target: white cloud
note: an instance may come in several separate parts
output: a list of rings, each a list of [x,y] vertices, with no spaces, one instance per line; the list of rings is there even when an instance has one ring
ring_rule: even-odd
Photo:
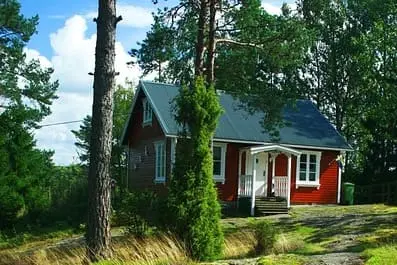
[[[123,3],[119,3],[116,7],[117,14],[122,16],[123,20],[118,24],[120,26],[136,28],[142,28],[149,27],[153,23],[152,10],[145,8],[129,4]],[[85,17],[91,19],[97,17],[97,11],[92,11],[85,14]]]
[[[95,58],[95,49],[96,35],[87,36],[87,22],[85,17],[77,15],[67,20],[62,28],[58,29],[55,33],[50,34],[50,41],[53,52],[52,60],[48,60],[37,51],[30,49],[26,50],[27,58],[37,58],[46,67],[54,67],[54,79],[58,79],[60,84],[58,94],[59,98],[53,103],[52,110],[52,114],[41,123],[46,124],[67,121],[78,120],[82,120],[86,115],[91,113],[92,103],[92,94],[93,76],[88,75],[89,72],[94,72]],[[38,141],[38,146],[42,148],[55,150],[54,161],[59,164],[68,164],[74,161],[77,156],[74,144],[75,140],[74,135],[69,131],[80,128],[78,123],[44,127],[36,131],[36,137]],[[126,63],[132,59],[130,57],[120,42],[116,42],[116,49],[115,70],[121,74],[116,77],[116,83],[124,85],[126,78],[132,81],[136,81],[140,75],[140,71],[138,67],[128,67]]]
[[[279,6],[274,5],[266,2],[262,2],[261,6],[270,14],[275,15],[280,15],[281,13],[281,7]]]
[[[52,63],[44,56],[41,56],[39,52],[39,51],[33,49],[25,48],[24,47],[24,52],[26,55],[26,59],[27,61],[31,61],[31,60],[35,59],[39,61],[41,66],[45,68],[49,68],[52,67]]]
[[[264,0],[261,4],[262,8],[264,8],[269,14],[276,15],[281,15],[281,8],[283,4],[283,3],[282,1],[275,2],[271,2]],[[292,11],[296,10],[297,6],[295,5],[297,4],[292,1],[286,1],[288,2],[283,2],[287,4]]]

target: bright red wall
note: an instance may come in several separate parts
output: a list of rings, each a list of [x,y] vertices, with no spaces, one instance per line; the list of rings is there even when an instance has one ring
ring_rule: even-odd
[[[296,190],[296,158],[293,159],[292,163],[291,198],[291,204],[306,204],[310,203],[323,204],[336,204],[337,200],[338,174],[338,168],[337,164],[335,160],[339,152],[331,151],[323,151],[321,156],[320,169],[320,185],[319,189],[315,188],[304,187],[300,187]]]
[[[239,151],[240,145],[231,143],[228,143],[227,146],[226,156],[225,175],[225,184],[217,183],[216,186],[217,186],[219,199],[223,201],[237,201],[238,183],[238,173]]]

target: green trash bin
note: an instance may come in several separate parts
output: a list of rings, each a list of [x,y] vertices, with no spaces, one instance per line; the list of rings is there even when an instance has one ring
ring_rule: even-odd
[[[354,193],[355,185],[352,183],[346,182],[344,183],[343,184],[343,193],[344,201],[343,201],[345,205],[353,205],[354,201]]]

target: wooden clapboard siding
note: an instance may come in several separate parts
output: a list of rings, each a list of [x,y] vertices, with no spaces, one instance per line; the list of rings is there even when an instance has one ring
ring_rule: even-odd
[[[238,186],[239,176],[238,172],[239,154],[239,149],[243,146],[240,144],[228,143],[227,146],[225,166],[225,180],[224,184],[220,183],[216,184],[218,191],[218,196],[220,200],[225,201],[237,201]]]
[[[338,168],[337,164],[335,160],[339,152],[331,151],[322,151],[322,154],[320,164],[320,185],[319,189],[315,188],[304,187],[300,187],[296,190],[296,158],[293,158],[292,164],[291,193],[291,203],[294,204],[336,204],[338,191],[337,189],[338,185]]]
[[[160,194],[166,194],[166,189],[165,184],[157,183],[154,182],[155,178],[155,148],[154,143],[162,140],[166,141],[166,180],[169,180],[170,172],[170,140],[166,138],[158,121],[155,114],[153,112],[152,120],[152,124],[147,126],[142,126],[143,116],[143,109],[142,100],[145,96],[143,92],[140,90],[132,115],[128,138],[128,144],[130,156],[129,162],[128,183],[129,188],[142,190],[145,189],[152,190]],[[136,164],[136,168],[134,168],[134,164]],[[147,152],[145,155],[145,148]]]

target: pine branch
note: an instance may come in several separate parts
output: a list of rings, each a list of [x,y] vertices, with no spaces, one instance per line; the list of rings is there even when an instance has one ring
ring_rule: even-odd
[[[261,45],[253,43],[241,42],[229,39],[217,39],[216,41],[215,39],[215,44],[221,43],[225,43],[232,44],[240,46],[251,47],[255,48],[264,49],[263,45]]]

